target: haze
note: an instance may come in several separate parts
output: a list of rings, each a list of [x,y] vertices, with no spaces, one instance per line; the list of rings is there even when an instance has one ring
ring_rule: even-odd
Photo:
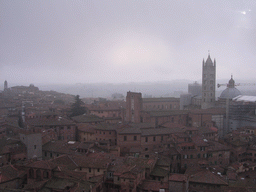
[[[10,84],[49,83],[62,83],[66,84],[81,83],[115,83],[167,81],[185,79],[200,81],[202,72],[202,60],[207,58],[209,49],[212,60],[216,58],[217,66],[217,79],[229,79],[232,72],[235,79],[255,79],[256,44],[255,1],[223,0],[164,1],[154,0],[126,1],[114,0],[102,1],[96,0],[78,1],[52,0],[40,1],[0,0],[0,83],[7,79]]]

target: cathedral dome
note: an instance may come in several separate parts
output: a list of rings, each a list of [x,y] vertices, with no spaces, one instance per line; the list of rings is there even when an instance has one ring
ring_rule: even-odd
[[[234,87],[235,88],[228,88],[230,87],[227,88],[221,93],[220,98],[227,99],[227,98],[231,99],[239,95],[241,95],[241,93],[238,89]]]
[[[220,98],[231,99],[239,95],[241,95],[241,92],[236,88],[235,87],[235,81],[234,81],[232,76],[231,75],[231,80],[230,78],[228,85],[227,83],[227,88],[221,93]]]

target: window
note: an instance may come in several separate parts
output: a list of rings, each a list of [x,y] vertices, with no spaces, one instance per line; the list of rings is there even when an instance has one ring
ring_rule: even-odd
[[[100,172],[100,169],[98,167],[97,171]]]
[[[134,136],[134,141],[138,140],[137,139],[137,136]]]
[[[36,145],[34,145],[34,149],[36,149]]]
[[[154,141],[156,141],[156,137],[154,135],[153,140]]]
[[[91,172],[91,168],[89,168],[89,172]]]
[[[163,141],[163,136],[161,136],[161,141]]]
[[[200,147],[200,151],[205,151],[205,147]]]
[[[145,142],[148,142],[148,137],[145,137]]]
[[[46,171],[43,172],[43,177],[46,178],[50,177],[49,176],[49,173]]]
[[[124,141],[127,141],[127,136],[124,136]]]
[[[108,133],[111,134],[111,132]]]
[[[145,151],[148,151],[148,148],[145,148]]]

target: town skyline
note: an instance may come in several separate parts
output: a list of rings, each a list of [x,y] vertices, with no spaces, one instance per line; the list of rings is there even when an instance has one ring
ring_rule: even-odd
[[[29,1],[0,1],[1,26],[0,37],[0,67],[1,71],[0,82],[6,80],[11,83],[17,82],[22,84],[39,83],[47,84],[55,82],[56,84],[97,83],[155,82],[188,79],[192,81],[200,81],[202,70],[202,61],[207,59],[209,49],[212,60],[216,59],[216,79],[229,79],[231,73],[236,80],[243,79],[247,81],[254,79],[255,43],[255,25],[252,21],[256,19],[255,10],[256,4],[252,2],[230,1],[218,1],[214,3],[210,1],[177,2],[173,1],[148,1],[130,2],[113,1],[103,2],[99,1],[87,2],[65,2],[57,0],[53,2]]]

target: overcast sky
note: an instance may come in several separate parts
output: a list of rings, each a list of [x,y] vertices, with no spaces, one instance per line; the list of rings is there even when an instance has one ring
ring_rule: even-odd
[[[6,80],[11,83],[25,84],[34,83],[85,83],[108,82],[113,83],[165,81],[183,79],[201,81],[202,67],[202,60],[207,58],[209,49],[211,58],[216,59],[217,67],[217,79],[229,78],[232,73],[235,79],[255,79],[256,59],[256,1],[251,0],[146,0],[36,0],[0,0],[0,82]]]

